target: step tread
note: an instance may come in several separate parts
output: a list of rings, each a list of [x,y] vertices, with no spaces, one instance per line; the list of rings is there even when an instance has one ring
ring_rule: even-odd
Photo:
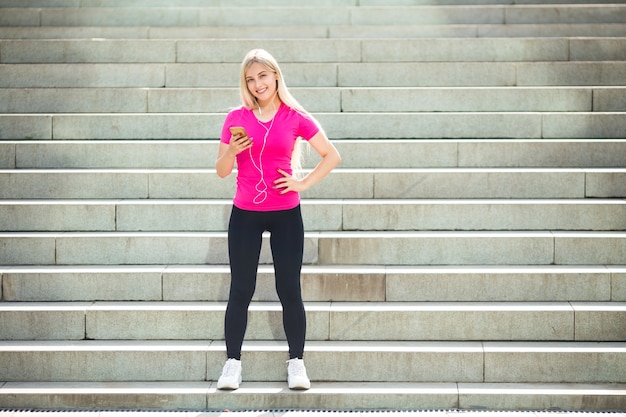
[[[317,341],[313,340],[306,343],[305,353],[310,352],[428,352],[432,351],[445,352],[508,352],[581,353],[590,352],[626,354],[626,342],[608,341],[589,342],[585,341]],[[122,352],[143,351],[192,351],[221,352],[225,349],[223,340],[80,340],[73,341],[60,340],[0,340],[0,352],[61,352],[118,351]],[[250,352],[282,352],[286,350],[285,341],[264,341],[244,340],[243,350]]]
[[[337,167],[332,173],[375,173],[384,174],[407,173],[457,173],[461,174],[472,173],[551,173],[606,173],[610,172],[621,173],[626,173],[626,168],[616,167],[604,167],[590,168],[586,167],[574,168],[535,167],[517,168],[509,167],[475,168],[462,167],[458,168],[347,168]],[[186,174],[215,174],[216,170],[212,168],[57,168],[25,168],[23,169],[0,169],[0,174],[70,174],[93,173],[118,173],[141,174],[159,173]]]
[[[577,199],[573,198],[553,199],[469,199],[348,199],[339,199],[303,199],[301,204],[306,205],[393,205],[413,205],[417,204],[450,206],[463,205],[537,205],[541,206],[552,205],[626,205],[626,199],[602,198],[596,198],[592,199],[586,198]],[[87,200],[75,199],[7,199],[0,200],[0,206],[18,206],[31,205],[35,206],[76,205],[83,205],[87,206],[96,205],[168,205],[208,205],[212,206],[225,204],[232,205],[232,199],[223,198],[207,199],[138,199],[91,199]]]
[[[305,237],[318,238],[340,238],[351,239],[374,238],[385,238],[408,239],[433,237],[448,238],[482,237],[489,238],[509,237],[513,238],[536,237],[544,238],[548,237],[579,238],[626,238],[626,231],[553,231],[545,230],[523,231],[395,231],[385,230],[383,231],[315,231],[305,232]],[[53,232],[0,232],[0,237],[6,238],[107,238],[176,237],[193,237],[220,238],[228,236],[226,231],[156,231],[152,232],[140,231],[126,231],[114,232],[110,231],[98,232]],[[264,236],[269,237],[269,233]]]
[[[397,274],[464,274],[469,273],[492,274],[527,274],[543,273],[547,274],[612,273],[626,273],[626,265],[579,265],[575,266],[559,265],[536,266],[532,265],[468,265],[448,266],[426,265],[408,266],[378,265],[303,265],[302,274],[314,273],[335,274],[347,273],[352,274],[392,273]],[[228,265],[167,265],[40,265],[20,265],[14,266],[0,265],[0,273],[22,274],[43,273],[47,274],[86,273],[144,272],[193,273],[222,273],[230,271]],[[268,273],[273,272],[273,266],[259,265],[258,273]]]
[[[567,392],[569,395],[602,393],[610,395],[626,395],[626,384],[542,383],[533,384],[527,383],[466,383],[382,382],[315,382],[309,393],[339,393],[354,394],[358,392],[365,394],[389,392],[448,392],[452,391],[461,393],[468,391],[487,393],[492,390],[496,393],[509,394],[513,391],[526,392],[530,393],[539,390],[547,394]],[[22,382],[17,381],[4,383],[0,388],[0,395],[36,393],[62,394],[113,393],[125,392],[138,394],[152,392],[169,392],[173,393],[182,392],[217,392],[214,381],[199,382],[177,381],[156,382],[148,381],[125,382],[121,381],[103,382],[82,381],[70,382]],[[238,392],[247,392],[256,391],[261,394],[267,390],[275,390],[279,389],[284,393],[290,393],[300,396],[302,392],[285,390],[285,382],[253,382],[245,382]]]
[[[43,382],[16,382],[0,385],[0,401],[16,408],[49,409],[87,408],[95,411],[100,408],[131,410],[168,410],[179,413],[184,410],[187,415],[193,410],[208,412],[238,411],[243,415],[257,415],[265,409],[284,412],[291,410],[303,412],[311,416],[326,414],[330,411],[365,411],[373,416],[388,414],[391,410],[430,415],[447,415],[465,409],[478,409],[481,416],[502,415],[504,410],[565,410],[572,416],[585,415],[591,410],[623,410],[626,403],[626,384],[556,383],[475,383],[365,382],[313,382],[312,387],[306,392],[288,390],[285,382],[244,382],[236,392],[216,390],[214,381],[192,382],[179,381],[163,382]]]
[[[452,302],[430,301],[396,302],[383,301],[379,302],[315,301],[317,302],[304,302],[310,311],[367,311],[376,312],[399,311],[550,311],[571,311],[577,309],[598,311],[602,310],[613,311],[626,311],[626,302],[606,301],[526,301],[520,302],[504,301],[462,301]],[[104,301],[82,302],[60,301],[18,302],[2,301],[0,305],[0,311],[41,311],[52,310],[59,311],[63,310],[72,311],[135,311],[139,310],[150,311],[208,311],[223,310],[226,302],[220,301]],[[249,307],[253,310],[275,310],[280,309],[280,303],[276,301],[252,301]]]
[[[419,302],[361,302],[327,301],[305,302],[306,311],[325,312],[367,312],[371,313],[402,312],[508,312],[594,311],[626,312],[626,302],[610,301],[591,302],[587,301],[532,301],[519,302],[479,301],[441,302],[437,301]],[[162,312],[185,311],[195,312],[208,311],[224,311],[226,302],[222,301],[105,301],[83,302],[9,302],[5,301],[0,304],[0,312],[82,311],[86,312],[107,311],[157,311]],[[250,305],[250,311],[282,311],[280,303],[276,301],[253,301]]]
[[[88,6],[94,8],[108,8],[112,7],[123,8],[148,8],[152,7],[163,8],[196,8],[201,7],[206,8],[223,7],[222,3],[216,0],[136,0],[130,4],[119,2],[108,2],[83,0],[83,6]],[[400,0],[323,0],[316,4],[323,7],[339,6],[346,7],[350,6],[359,7],[388,6],[392,7],[407,6],[407,2]],[[75,6],[75,0],[56,1],[51,3],[45,0],[30,0],[26,3],[15,0],[1,0],[0,8],[48,8],[71,7]],[[468,6],[491,5],[535,5],[537,0],[519,0],[514,2],[510,0],[441,0],[437,3],[444,6],[455,6],[464,5]],[[262,2],[268,6],[280,6],[289,5],[293,7],[311,7],[311,3],[301,0],[269,0]],[[230,7],[258,7],[258,1],[250,0],[241,0],[231,3]],[[574,6],[593,4],[606,2],[599,0],[571,0],[564,3]],[[415,6],[432,6],[432,0],[414,0],[410,3]],[[612,3],[619,3],[622,1],[616,1]]]

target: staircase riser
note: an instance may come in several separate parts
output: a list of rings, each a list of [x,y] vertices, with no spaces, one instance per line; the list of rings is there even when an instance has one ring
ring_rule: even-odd
[[[518,168],[531,167],[560,168],[600,167],[612,168],[626,165],[626,140],[477,140],[473,141],[435,140],[332,140],[342,156],[341,168],[354,168],[358,169],[375,168]],[[44,142],[14,141],[0,142],[0,165],[3,169],[22,168],[102,168],[106,169],[129,168],[139,169],[144,168],[211,168],[217,155],[218,140],[176,141],[64,141]],[[314,151],[305,151],[305,167],[312,168],[319,160]]]
[[[418,203],[404,205],[400,202],[391,207],[350,205],[344,205],[342,230],[545,230],[623,230],[626,226],[626,207],[611,207],[606,205],[591,207],[531,205],[513,206],[488,204],[482,205],[455,206],[431,204],[423,205]],[[594,222],[584,220],[593,218]]]
[[[402,113],[366,113],[320,114],[316,116],[332,138],[355,139],[374,139],[382,137],[396,139],[411,138],[511,138],[530,139],[553,138],[558,139],[623,138],[626,131],[626,120],[621,113],[601,113],[422,113],[418,114]],[[106,115],[0,115],[0,122],[5,126],[0,132],[0,139],[66,139],[70,140],[91,139],[105,140],[110,139],[219,139],[224,114],[163,114],[119,115],[111,114]]]
[[[511,38],[554,37],[626,37],[626,25],[615,23],[609,25],[589,23],[573,24],[557,24],[543,25],[530,23],[513,25],[503,24],[471,24],[404,26],[396,25],[363,25],[311,26],[307,25],[272,27],[254,26],[256,27],[238,26],[229,27],[227,31],[220,27],[63,27],[0,27],[0,39],[91,39],[95,38],[108,39],[282,39],[360,39],[393,37],[394,38],[442,38],[507,37]],[[20,2],[16,7],[24,4]]]
[[[611,383],[623,381],[624,365],[624,353],[577,352],[533,353],[494,353],[487,348],[484,354],[481,349],[454,352],[433,350],[424,352],[327,352],[305,351],[308,375],[313,381],[392,382],[450,382],[473,383],[488,382],[529,383],[544,382]],[[39,381],[43,382],[62,381],[197,381],[214,380],[218,377],[224,362],[224,351],[200,352],[158,351],[110,352],[101,351],[73,352],[69,351],[21,353],[0,352],[0,361],[4,366],[5,381]],[[246,381],[286,381],[286,364],[282,366],[288,356],[286,350],[267,352],[245,351],[245,344],[242,359],[244,369],[243,376]],[[359,363],[360,367],[348,367],[346,363]]]
[[[392,205],[349,204],[318,204],[304,200],[302,206],[306,230],[314,231],[403,230],[464,230],[469,231],[492,230],[572,230],[612,231],[626,230],[626,204],[607,204],[607,202],[595,204],[535,204],[525,203],[444,204],[411,202],[404,204],[400,202]],[[98,231],[103,232],[124,231],[226,231],[233,202],[227,201],[221,204],[205,203],[190,204],[130,203],[118,204],[114,202],[81,204],[15,204],[0,204],[0,231]]]
[[[531,233],[482,234],[478,233],[430,233],[388,236],[384,239],[373,239],[374,236],[324,235],[305,235],[304,264],[333,265],[564,265],[626,265],[626,237],[622,232],[604,235],[539,232]],[[125,234],[101,234],[103,235],[40,234],[13,236],[9,234],[0,234],[0,247],[6,248],[0,254],[0,263],[7,265],[128,265],[179,264],[228,264],[226,233]],[[267,242],[261,250],[261,264],[271,263],[271,254]]]
[[[626,40],[617,38],[611,39],[585,39],[537,38],[532,39],[499,38],[441,39],[350,40],[266,40],[263,47],[271,52],[281,62],[383,62],[464,62],[561,61],[620,61],[626,59]],[[88,41],[47,40],[43,42],[35,40],[0,41],[1,56],[0,63],[8,64],[19,63],[170,63],[239,63],[251,46],[249,41],[227,40],[154,40],[104,40]]]
[[[387,114],[362,114],[346,113],[341,115],[335,114],[319,114],[318,118],[324,127],[336,138],[446,138],[466,138],[470,136],[478,138],[599,138],[623,138],[626,128],[626,120],[621,113],[569,113],[563,114],[551,113],[453,113]]]
[[[545,272],[535,271],[503,272],[491,271],[487,268],[459,272],[443,270],[439,272],[415,269],[407,271],[395,268],[380,269],[370,272],[313,272],[305,266],[302,277],[303,297],[305,301],[393,302],[480,301],[626,301],[626,273],[617,268],[606,267],[588,268],[581,270]],[[1,275],[4,301],[94,301],[100,300],[187,301],[227,301],[230,276],[225,266],[220,268],[223,272],[201,272],[202,268],[168,267],[147,267],[145,272],[113,267],[108,273],[104,267],[101,272],[89,272],[89,268],[84,268],[82,272],[24,271],[9,268]],[[262,267],[258,277],[254,301],[277,301],[273,273]]]
[[[502,172],[497,174],[486,172],[474,173],[461,171],[459,176],[463,177],[462,181],[454,182],[455,172],[447,173],[443,172],[436,176],[425,173],[382,173],[373,174],[373,197],[385,199],[415,198],[550,198],[550,194],[556,198],[579,198],[587,194],[596,194],[590,190],[585,191],[583,183],[585,175],[578,173],[558,173],[542,172],[521,174]],[[484,186],[491,188],[490,196],[484,191],[477,191]]]
[[[129,4],[123,0],[108,0],[104,3],[100,0],[0,0],[0,8],[37,8],[60,7],[69,8],[82,6],[91,8],[110,7],[171,8],[196,8],[201,7],[206,8],[223,7],[223,2],[219,0],[136,0]],[[317,7],[392,6],[406,6],[407,1],[403,0],[318,0]],[[512,4],[525,5],[537,5],[536,0],[518,0],[514,2],[510,0],[443,0],[437,3],[443,6],[458,5],[498,5],[507,6]],[[296,8],[303,7],[309,7],[310,3],[304,0],[264,0],[263,5],[271,7],[288,6]],[[258,1],[252,0],[236,0],[229,2],[229,7],[236,8],[240,7],[247,8],[258,6]],[[571,5],[578,5],[601,4],[606,2],[599,0],[572,0],[564,3]],[[432,0],[412,0],[410,5],[419,6],[432,6]]]
[[[323,264],[400,265],[439,265],[443,264],[470,265],[484,264],[535,265],[546,265],[625,264],[626,241],[613,235],[614,239],[605,239],[554,233],[554,236],[544,236],[540,233],[535,236],[517,236],[486,237],[468,236],[458,239],[452,239],[443,236],[421,239],[388,238],[384,240],[372,239],[327,238],[319,240],[319,259]]]
[[[626,275],[616,270],[610,276],[594,274],[589,272],[578,274],[526,274],[496,275],[476,273],[470,275],[462,274],[433,274],[395,273],[390,271],[386,277],[386,300],[402,302],[421,301],[543,301],[576,300],[603,301],[610,293],[612,301],[626,301],[624,289],[626,285]],[[572,293],[575,288],[583,292],[578,294]]]
[[[621,393],[612,394],[605,391],[596,395],[589,391],[584,391],[579,395],[573,392],[568,392],[555,387],[548,387],[541,385],[534,387],[538,389],[535,395],[528,393],[528,395],[518,395],[513,386],[506,384],[501,388],[492,390],[492,386],[475,388],[469,388],[467,384],[459,384],[460,391],[459,400],[460,408],[503,410],[620,410],[626,409],[626,400]]]
[[[0,142],[0,169],[10,169],[15,168],[16,158],[16,150],[15,146],[14,146]]]
[[[27,409],[44,409],[65,410],[88,409],[127,410],[131,409],[142,410],[207,410],[207,390],[208,383],[202,383],[200,388],[195,384],[190,387],[191,383],[171,390],[162,388],[145,388],[145,386],[154,384],[139,383],[128,390],[100,388],[92,390],[86,387],[88,383],[73,384],[69,389],[65,388],[48,390],[33,386],[33,388],[24,388],[25,384],[16,383],[15,385],[4,385],[9,387],[4,392],[0,392],[0,406],[4,408]],[[105,385],[110,387],[110,383]],[[15,386],[15,390],[10,389]]]
[[[403,89],[318,89],[314,90],[294,88],[292,92],[309,111],[314,113],[323,112],[496,112],[586,112],[597,111],[602,112],[623,111],[626,107],[626,89],[588,88],[547,88],[511,89],[502,87],[491,89],[440,89],[428,88],[407,90]],[[240,101],[237,89],[177,89],[173,90],[155,89],[56,89],[0,89],[0,112],[5,113],[183,113],[223,112]]]
[[[286,63],[280,66],[291,87],[423,87],[441,86],[450,87],[499,86],[623,86],[626,82],[626,63],[622,62],[453,62],[425,62],[416,66],[410,63],[312,63],[308,64]],[[0,65],[0,88],[56,88],[101,87],[178,88],[237,87],[238,64],[86,64],[48,64],[34,65],[26,64]],[[395,77],[389,77],[390,71]]]
[[[573,310],[567,303],[543,307],[518,306],[519,311],[498,310],[491,311],[475,306],[455,310],[454,306],[440,305],[440,312],[417,307],[412,311],[389,311],[373,308],[371,312],[362,311],[350,306],[334,309],[324,305],[309,305],[307,315],[307,339],[338,341],[454,340],[579,341],[618,341],[626,339],[626,331],[621,324],[626,320],[626,308],[614,311],[587,311],[574,305]],[[94,308],[76,307],[62,311],[0,311],[0,322],[3,322],[2,340],[81,340],[85,339],[104,340],[219,340],[223,338],[224,305],[212,305],[202,308],[185,308],[158,310],[147,307],[129,311],[119,306],[115,308],[100,307],[96,304]],[[278,306],[262,307],[252,306],[246,336],[247,340],[285,340],[281,310]]]
[[[2,293],[4,301],[80,301],[103,300],[135,300],[154,301],[163,299],[161,272],[162,267],[152,272],[118,272],[114,270],[108,273],[81,273],[53,274],[39,273],[13,274],[7,271],[2,276]],[[218,280],[215,276],[206,279]]]
[[[439,91],[430,89],[409,91],[385,90],[347,90],[342,91],[341,102],[341,108],[343,112],[401,112],[466,111],[470,112],[495,111],[555,111],[584,112],[593,111],[591,100],[592,92],[581,89],[565,91],[552,90],[517,90],[516,92],[504,90],[457,90]],[[618,107],[619,103],[614,105],[607,103],[604,108]]]
[[[333,25],[452,24],[481,23],[485,24],[566,23],[623,23],[626,19],[626,8],[617,4],[612,7],[582,6],[576,9],[575,13],[567,6],[555,6],[549,8],[541,7],[516,8],[512,6],[492,7],[457,8],[429,7],[401,9],[397,8],[357,7],[346,8],[334,7],[322,7],[304,11],[299,7],[263,8],[179,8],[176,13],[164,13],[170,8],[129,8],[121,15],[117,9],[97,8],[86,8],[5,9],[3,18],[0,22],[3,26],[201,26],[238,26],[243,21],[253,21],[272,26],[307,24],[313,21],[321,25]]]
[[[626,78],[624,71],[626,64],[621,62],[593,63],[567,62],[505,63],[486,63],[470,62],[468,63],[421,63],[417,65],[409,63],[389,63],[384,65],[369,63],[346,63],[338,65],[338,86],[347,87],[359,87],[382,86],[386,87],[405,86],[415,87],[440,86],[563,86],[623,85]],[[393,73],[394,77],[389,77],[388,73]]]
[[[582,383],[599,383],[606,379],[615,378],[626,370],[623,359],[618,355],[612,354],[582,353],[578,354],[563,353],[559,355],[553,355],[549,353],[513,353],[487,352],[485,356],[485,381],[490,382],[555,382],[554,375],[559,374],[559,378],[563,381]],[[587,369],[588,374],[584,376],[585,372],[581,369]],[[552,360],[548,366],[548,357]],[[584,365],[594,363],[590,367]],[[559,367],[560,371],[555,370]]]
[[[163,7],[175,9],[180,8],[210,8],[221,7],[225,4],[220,0],[135,0],[130,4],[121,0],[108,0],[105,2],[98,0],[57,0],[53,1],[39,0],[28,0],[24,1],[14,0],[0,0],[0,7],[10,7],[14,8],[27,7],[36,7],[40,8],[57,7],[65,7],[72,8],[79,7],[100,8],[104,7],[157,8],[163,8]],[[265,0],[263,4],[269,6],[282,6],[305,7],[309,4],[301,0]],[[320,7],[341,6],[349,7],[359,5],[356,0],[321,0],[316,4]],[[232,7],[253,7],[259,3],[251,0],[235,0],[228,3]],[[370,0],[371,5],[375,5],[377,0]],[[587,3],[593,3],[598,0],[592,0]],[[477,0],[477,4],[481,4],[481,0]],[[508,4],[507,0],[502,4]]]
[[[429,62],[486,61],[490,62],[505,61],[523,61],[527,62],[538,61],[597,61],[623,60],[625,56],[624,45],[624,40],[616,39],[524,39],[497,38],[493,39],[464,39],[460,41],[451,39],[427,39],[397,40],[387,39],[367,41],[363,41],[362,48],[362,62]]]
[[[325,180],[325,186],[309,190],[302,194],[303,198],[314,199],[461,199],[476,198],[480,199],[509,198],[519,199],[538,198],[546,199],[609,198],[626,196],[626,172],[622,169],[599,171],[569,170],[501,171],[485,169],[473,171],[450,171],[424,170],[377,172],[372,170],[350,171],[338,170]],[[234,193],[235,174],[221,180],[213,170],[179,171],[143,171],[139,170],[97,171],[0,171],[0,198],[5,199],[177,199],[231,199]]]

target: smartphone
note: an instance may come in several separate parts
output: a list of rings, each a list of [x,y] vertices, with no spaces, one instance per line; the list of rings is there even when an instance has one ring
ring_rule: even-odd
[[[238,135],[243,136],[247,136],[247,134],[244,128],[242,127],[234,126],[229,128],[230,131],[233,136],[237,136]]]

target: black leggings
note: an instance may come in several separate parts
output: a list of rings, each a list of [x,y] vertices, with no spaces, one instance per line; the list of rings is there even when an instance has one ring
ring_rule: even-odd
[[[283,310],[283,324],[289,347],[290,359],[303,357],[306,328],[306,317],[301,292],[300,275],[303,257],[304,230],[300,207],[288,210],[266,212],[246,211],[233,206],[228,229],[228,241],[231,275],[230,294],[225,316],[225,339],[228,358],[240,359],[243,340],[247,325],[248,307],[254,294],[263,233],[268,230],[271,234],[270,242],[275,272],[275,285]]]

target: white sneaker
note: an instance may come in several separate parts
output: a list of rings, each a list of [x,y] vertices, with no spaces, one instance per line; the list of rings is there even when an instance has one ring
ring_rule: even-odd
[[[241,374],[242,370],[241,361],[236,359],[231,358],[227,360],[225,364],[221,375],[217,383],[217,389],[233,390],[238,389],[242,381],[242,377]]]
[[[310,388],[310,381],[307,375],[306,370],[304,363],[302,359],[295,358],[288,361],[288,385],[290,389],[306,390]]]

